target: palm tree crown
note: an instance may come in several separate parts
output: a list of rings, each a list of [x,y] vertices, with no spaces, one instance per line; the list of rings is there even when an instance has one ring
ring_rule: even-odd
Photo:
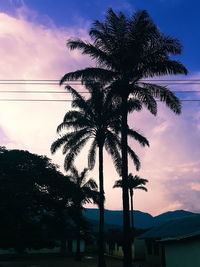
[[[95,166],[96,152],[96,148],[105,146],[106,150],[111,156],[117,170],[121,175],[121,155],[120,157],[121,144],[119,135],[120,131],[120,104],[119,100],[111,101],[111,96],[103,91],[101,83],[88,83],[87,87],[91,95],[89,99],[86,99],[74,89],[68,85],[67,88],[72,94],[73,98],[72,105],[77,110],[68,111],[65,115],[62,123],[58,126],[57,131],[59,133],[66,129],[67,133],[64,134],[53,143],[51,147],[52,154],[54,153],[63,145],[63,154],[66,154],[65,159],[64,166],[66,170],[70,169],[76,157],[80,151],[91,138],[92,141],[88,155],[88,166],[90,170]],[[128,127],[128,135],[132,138],[139,142],[141,146],[149,146],[149,143],[147,139],[135,130]],[[128,152],[135,165],[137,170],[140,168],[140,162],[138,157],[132,149],[128,146]],[[141,106],[139,101],[130,100],[128,104],[129,110],[135,109],[136,110],[140,110]]]
[[[133,209],[133,196],[134,190],[138,189],[143,190],[147,192],[147,188],[143,185],[147,185],[145,184],[148,183],[148,180],[140,177],[136,175],[134,176],[130,173],[129,172],[128,178],[126,182],[130,193],[131,211],[131,217],[132,225],[132,229],[134,229]],[[121,188],[123,187],[123,183],[122,179],[118,180],[117,180],[114,185],[113,188]]]
[[[140,177],[136,175],[134,176],[130,173],[129,172],[127,183],[128,187],[130,191],[130,192],[136,189],[140,189],[146,191],[147,191],[147,188],[142,185],[145,185],[148,181],[149,180],[142,178],[140,178]],[[123,182],[122,179],[120,179],[116,181],[113,187],[114,188],[122,187]]]
[[[83,81],[87,79],[104,81],[110,84],[110,88],[122,96],[132,94],[135,98],[139,98],[149,109],[155,115],[157,111],[157,106],[154,98],[158,98],[162,101],[166,103],[168,107],[176,113],[180,113],[181,109],[180,101],[172,92],[165,87],[150,83],[139,81],[142,79],[162,75],[187,74],[187,69],[178,61],[170,59],[170,55],[179,55],[182,51],[182,46],[178,40],[170,37],[163,34],[153,22],[151,18],[145,10],[136,12],[131,18],[127,18],[121,11],[118,15],[114,13],[112,9],[109,9],[106,17],[105,22],[95,21],[89,33],[93,43],[85,42],[79,39],[69,39],[67,45],[71,50],[78,49],[84,54],[88,55],[96,61],[97,67],[90,67],[65,74],[60,81],[61,85],[64,81],[71,80],[76,80],[81,78]]]

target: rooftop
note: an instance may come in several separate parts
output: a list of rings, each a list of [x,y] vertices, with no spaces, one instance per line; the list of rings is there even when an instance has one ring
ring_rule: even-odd
[[[159,226],[155,227],[154,227],[148,231],[138,237],[140,239],[152,239],[162,241],[179,240],[196,236],[200,235],[200,215],[194,215],[190,216],[174,220],[171,220]]]

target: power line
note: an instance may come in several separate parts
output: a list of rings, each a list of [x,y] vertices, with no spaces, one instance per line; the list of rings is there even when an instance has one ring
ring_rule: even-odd
[[[72,102],[72,100],[56,99],[0,99],[0,102]]]
[[[46,85],[44,86],[50,85],[54,85],[58,86],[58,84],[57,83],[45,82],[1,82],[0,80],[0,85]],[[183,86],[190,85],[199,85],[200,83],[200,82],[186,82],[188,83],[180,82],[169,82],[155,83],[151,82],[150,84],[154,84],[166,86],[173,85],[185,85]],[[75,82],[66,82],[62,84],[65,85],[79,85],[83,86],[84,84],[85,83],[77,82],[79,83]]]
[[[22,85],[20,84],[27,85],[58,85],[59,81],[60,80],[52,79],[39,79],[35,80],[11,79],[0,79],[0,85]],[[161,85],[167,84],[168,85],[183,85],[200,84],[200,79],[175,79],[177,80],[169,79],[161,79],[153,80],[147,79],[149,80],[142,80],[140,81],[147,82],[162,82]],[[68,94],[71,92],[65,91],[53,91],[47,90],[49,91],[33,90],[0,90],[0,93],[9,94],[42,94]],[[19,99],[13,98],[15,99],[2,98],[4,99],[0,99],[1,102],[5,101],[6,102],[39,102],[70,102],[73,100],[65,99],[67,100],[61,99]],[[186,94],[191,93],[200,93],[200,92],[199,88],[195,90],[172,90],[173,93],[184,93]],[[70,80],[65,83],[66,84],[78,85],[82,85],[82,83],[78,83],[76,82],[81,80],[74,81]],[[179,101],[186,102],[190,102],[188,101],[196,102],[200,101],[200,100],[196,99],[182,99]],[[79,93],[87,94],[90,92],[86,91],[78,91]]]
[[[43,91],[33,90],[35,91],[29,90],[8,90],[10,91],[6,90],[0,90],[0,93],[28,93],[37,94],[35,93],[42,94],[70,94],[70,92],[66,91]],[[178,91],[171,90],[171,92],[176,93],[200,93],[200,90],[190,90],[192,91],[176,90]],[[89,94],[91,92],[85,91],[76,91],[79,93]]]
[[[12,82],[10,81],[19,82],[17,81],[28,82],[26,81],[33,82],[60,82],[60,80],[58,79],[0,79],[0,81],[5,82]],[[199,81],[200,83],[200,79],[142,79],[139,81],[175,81],[173,82],[178,81]],[[78,79],[74,80],[69,80],[66,82],[72,82],[81,81],[81,79]],[[91,81],[93,81],[92,78]]]
[[[0,84],[23,84],[50,85],[59,85],[60,81],[61,80],[51,79],[0,79]],[[190,84],[200,84],[200,79],[142,79],[139,81],[144,82],[162,82],[162,84],[166,84],[164,83],[170,84],[174,84],[172,85],[178,84],[176,85],[183,84],[185,85]],[[64,82],[63,84],[73,84],[82,85],[82,81],[79,79],[75,80],[69,80]],[[93,81],[92,79],[91,81]]]
[[[0,99],[0,102],[72,102],[72,100],[66,99],[67,100],[61,99]],[[200,102],[200,99],[180,99],[181,102]],[[162,102],[164,101],[156,100],[158,102]]]
[[[0,90],[0,93],[33,93],[33,94],[37,93],[41,94],[39,93],[44,94],[44,93],[53,94],[70,94],[70,92],[64,91],[35,91],[23,90],[17,91],[19,90],[14,90],[10,91],[9,89],[9,91],[3,90],[4,91]],[[87,93],[87,94],[90,92],[82,91],[84,92],[79,91],[79,93]]]
[[[0,86],[7,85],[11,86],[16,85],[24,85],[41,86],[58,86],[58,84],[57,83],[43,82],[2,82],[0,79]],[[156,85],[165,86],[181,86],[183,87],[191,85],[200,85],[200,82],[189,82],[185,83],[181,82],[170,82],[166,83],[167,82],[163,83],[156,83]],[[62,84],[64,85],[68,85],[75,86],[75,85],[84,86],[84,84],[75,82],[69,82],[67,83]],[[185,90],[183,90],[173,90],[173,92],[181,92]],[[188,92],[194,92],[194,90],[190,90],[190,91],[187,89]],[[200,90],[196,89],[197,92]],[[152,82],[149,84],[153,84]],[[20,91],[22,91],[21,89]]]

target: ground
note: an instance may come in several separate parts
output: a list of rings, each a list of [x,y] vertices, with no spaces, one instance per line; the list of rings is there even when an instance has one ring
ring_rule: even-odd
[[[26,257],[16,258],[17,257],[10,258],[6,257],[0,258],[0,267],[96,267],[97,265],[97,258],[93,256],[85,256],[81,262],[77,262],[72,258],[64,256],[58,255],[27,255]],[[106,259],[107,267],[122,267],[123,265],[122,259],[118,258],[106,257]],[[134,267],[156,267],[154,266],[150,266],[143,262],[138,262],[133,264]]]
[[[89,257],[89,256],[85,258],[80,262],[74,261],[74,259],[73,258],[69,258],[58,256],[53,255],[43,256],[34,255],[34,256],[24,258],[20,258],[16,259],[17,258],[9,259],[0,259],[0,267],[95,267],[97,266],[96,261],[97,263],[97,259],[93,257]],[[122,267],[122,260],[118,259],[108,258],[106,259],[107,265],[107,267]]]

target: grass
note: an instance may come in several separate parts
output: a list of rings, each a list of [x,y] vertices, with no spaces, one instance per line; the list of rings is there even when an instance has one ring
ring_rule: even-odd
[[[50,256],[45,255],[43,256],[39,255],[35,255],[29,257],[17,259],[9,259],[5,260],[5,259],[0,260],[0,267],[96,267],[97,265],[97,259],[93,257],[89,258],[85,258],[80,262],[75,261],[73,258],[64,257],[53,255],[48,255]],[[122,267],[122,261],[123,260],[110,258],[106,258],[107,266],[108,267]]]

